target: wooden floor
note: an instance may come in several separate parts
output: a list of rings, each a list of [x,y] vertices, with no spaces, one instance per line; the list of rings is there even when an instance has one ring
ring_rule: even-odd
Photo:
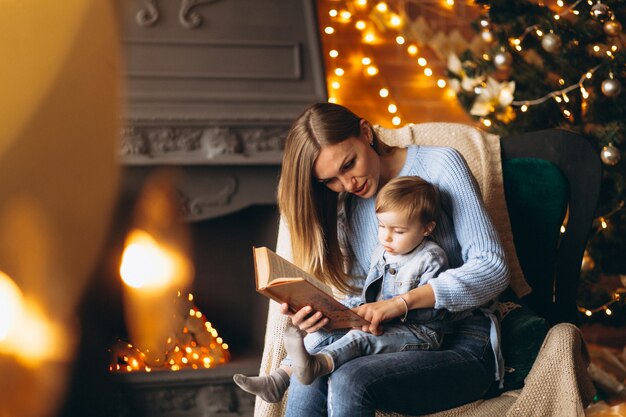
[[[366,30],[358,30],[354,24],[360,19],[371,27],[377,26],[371,20],[378,15],[372,10],[378,2],[368,1],[366,7],[358,8],[355,1],[317,0],[318,20],[326,67],[329,96],[374,123],[393,128],[392,118],[395,114],[401,118],[401,124],[437,121],[449,121],[473,123],[465,111],[460,107],[454,94],[449,88],[437,87],[437,79],[444,79],[445,59],[437,56],[442,54],[422,43],[418,54],[411,56],[406,49],[413,39],[409,34],[425,30],[418,20],[420,16],[425,17],[425,22],[433,31],[428,40],[444,39],[456,28],[468,39],[476,36],[470,25],[479,13],[476,9],[464,3],[447,8],[443,7],[443,1],[388,1],[389,10],[399,13],[401,9],[406,12],[404,28],[400,31],[378,26],[375,30],[377,40],[369,44],[361,41]],[[368,57],[379,70],[378,74],[371,76],[366,73],[367,66],[361,62],[363,57]],[[404,45],[398,45],[395,39],[402,32],[407,40]],[[388,98],[381,98],[378,91],[386,87],[390,93]],[[349,22],[341,18],[341,11],[351,11]],[[395,104],[399,110],[392,115],[388,110],[388,104]],[[427,61],[426,67],[419,66],[418,57],[424,57]],[[336,68],[342,68],[345,73],[341,76],[335,75]],[[424,68],[431,68],[433,76],[424,75]],[[331,58],[329,53],[333,49],[340,54],[335,58]],[[334,17],[329,14],[331,10],[337,10],[338,16]],[[329,34],[324,31],[329,26],[335,31]],[[333,88],[333,82],[340,82],[339,89]]]

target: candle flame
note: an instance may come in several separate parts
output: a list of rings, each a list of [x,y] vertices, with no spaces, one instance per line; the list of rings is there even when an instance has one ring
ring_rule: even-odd
[[[120,274],[124,282],[131,287],[136,288],[151,288],[155,289],[167,287],[176,281],[181,271],[187,271],[186,262],[182,260],[179,254],[159,244],[151,235],[144,231],[136,229],[129,234],[127,240],[127,244],[123,253],[120,269]]]

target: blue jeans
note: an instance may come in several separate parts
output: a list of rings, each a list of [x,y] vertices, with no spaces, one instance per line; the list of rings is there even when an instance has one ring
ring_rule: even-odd
[[[435,351],[418,350],[359,357],[348,362],[328,376],[320,378],[310,385],[302,385],[294,375],[291,379],[285,417],[374,417],[376,409],[415,415],[431,413],[459,406],[481,398],[494,380],[495,361],[490,342],[490,322],[488,318],[480,314],[471,316],[455,323],[453,333],[446,336],[441,350]]]
[[[397,352],[409,350],[434,350],[439,349],[442,339],[442,334],[420,324],[404,324],[399,322],[384,325],[384,333],[378,336],[356,329],[349,330],[340,337],[328,337],[314,347],[306,348],[311,353],[323,353],[328,355],[333,359],[334,371],[352,359],[362,356],[376,354]]]

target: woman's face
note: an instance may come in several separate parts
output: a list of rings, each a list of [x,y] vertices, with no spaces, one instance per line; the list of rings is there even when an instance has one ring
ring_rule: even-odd
[[[366,122],[362,121],[361,135],[357,137],[351,137],[337,144],[327,145],[322,147],[313,167],[313,174],[316,179],[334,192],[348,192],[363,198],[369,198],[375,195],[379,185],[380,177],[380,158],[370,145],[372,136],[372,132]]]

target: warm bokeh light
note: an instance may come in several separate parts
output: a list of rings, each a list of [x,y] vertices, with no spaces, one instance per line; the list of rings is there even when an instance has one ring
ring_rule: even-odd
[[[115,343],[111,349],[112,356],[109,368],[111,372],[127,372],[177,371],[183,369],[192,369],[209,368],[228,362],[230,358],[229,346],[218,333],[212,324],[196,306],[192,301],[194,296],[190,293],[185,297],[179,292],[176,298],[172,300],[173,310],[170,320],[178,325],[171,329],[169,333],[162,337],[161,344],[165,348],[163,359],[157,362],[151,361],[148,352],[130,343],[120,340]]]
[[[32,299],[25,297],[15,282],[7,275],[0,270],[0,305],[2,309],[0,316],[0,355],[9,355],[14,357],[25,366],[32,367],[38,366],[44,361],[67,361],[72,338],[61,325],[52,321],[39,304]]]
[[[6,339],[8,335],[17,322],[22,313],[23,297],[19,288],[11,278],[0,270],[0,306],[2,306],[2,314],[0,314],[0,342]]]
[[[180,255],[177,254],[159,244],[151,235],[141,230],[133,230],[129,235],[127,239],[127,244],[123,253],[120,269],[120,274],[124,282],[128,285],[134,288],[162,288],[171,285],[177,278],[178,271],[186,267],[185,263],[179,261]]]

